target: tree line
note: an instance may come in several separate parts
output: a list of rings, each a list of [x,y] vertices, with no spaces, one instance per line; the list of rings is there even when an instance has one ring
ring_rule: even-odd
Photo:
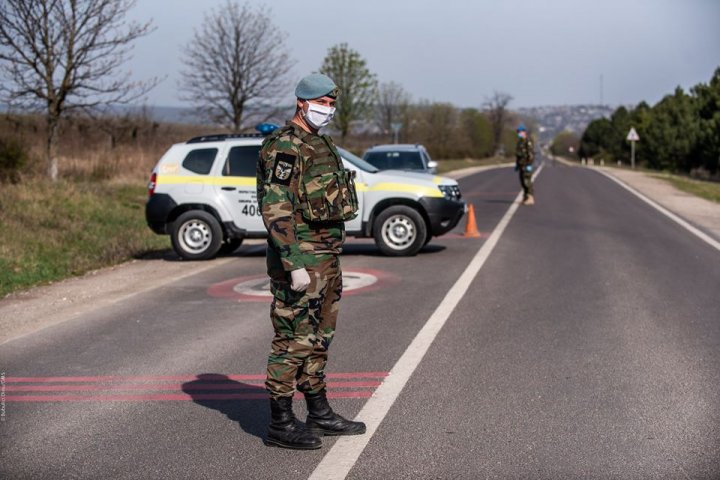
[[[41,111],[46,120],[44,153],[47,175],[54,180],[58,175],[58,146],[61,120],[71,116],[99,119],[116,116],[111,107],[137,102],[162,81],[159,77],[141,81],[131,77],[122,70],[135,41],[153,31],[152,23],[127,21],[126,16],[137,0],[3,0],[0,4],[0,100],[13,111]],[[231,132],[249,131],[258,123],[270,120],[283,121],[287,111],[281,104],[293,87],[292,70],[295,64],[286,45],[286,34],[276,28],[267,7],[227,0],[226,4],[207,13],[202,23],[182,50],[183,71],[178,86],[180,98],[192,104],[198,116]],[[498,153],[511,154],[514,147],[509,106],[512,96],[498,91],[478,108],[459,109],[449,103],[414,101],[401,85],[394,82],[380,83],[360,53],[343,43],[329,48],[318,70],[334,79],[342,90],[333,126],[344,143],[350,134],[396,141],[423,143],[436,158],[483,157]]]
[[[618,107],[609,118],[597,119],[589,124],[581,138],[578,153],[580,157],[603,159],[607,162],[621,161],[626,163],[630,162],[631,146],[626,139],[631,127],[635,128],[640,138],[636,145],[636,162],[648,168],[693,174],[701,177],[720,176],[720,68],[717,68],[708,83],[699,83],[686,92],[678,87],[652,107],[643,101],[634,108]]]

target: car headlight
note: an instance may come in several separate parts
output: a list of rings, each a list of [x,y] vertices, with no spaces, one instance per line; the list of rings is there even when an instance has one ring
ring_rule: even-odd
[[[439,190],[441,191],[446,199],[453,200],[457,201],[461,199],[461,193],[458,185],[438,185]]]

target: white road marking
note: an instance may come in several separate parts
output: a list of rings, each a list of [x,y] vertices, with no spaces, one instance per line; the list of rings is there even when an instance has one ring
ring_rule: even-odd
[[[388,376],[358,414],[357,419],[366,422],[367,434],[356,436],[340,437],[311,474],[310,480],[344,479],[352,468],[407,383],[452,312],[466,293],[472,281],[489,257],[519,206],[522,195],[521,191],[487,240],[475,255],[468,266],[449,291],[392,369]],[[537,177],[543,169],[542,165],[536,172],[533,178]]]
[[[658,211],[684,228],[720,252],[720,243],[702,231],[692,225],[688,222],[630,186],[620,180],[609,174],[600,170],[592,170],[605,176],[615,182],[623,188],[631,193]]]

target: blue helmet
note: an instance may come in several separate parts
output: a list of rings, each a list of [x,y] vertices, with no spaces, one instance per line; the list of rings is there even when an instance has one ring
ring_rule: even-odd
[[[521,122],[517,128],[517,132],[527,131],[525,124]]]

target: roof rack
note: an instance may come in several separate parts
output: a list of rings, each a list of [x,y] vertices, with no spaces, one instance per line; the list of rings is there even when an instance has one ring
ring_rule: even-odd
[[[241,138],[262,138],[266,136],[259,133],[236,133],[234,134],[216,134],[200,136],[192,138],[185,143],[189,143],[187,144],[221,141],[232,139]]]

